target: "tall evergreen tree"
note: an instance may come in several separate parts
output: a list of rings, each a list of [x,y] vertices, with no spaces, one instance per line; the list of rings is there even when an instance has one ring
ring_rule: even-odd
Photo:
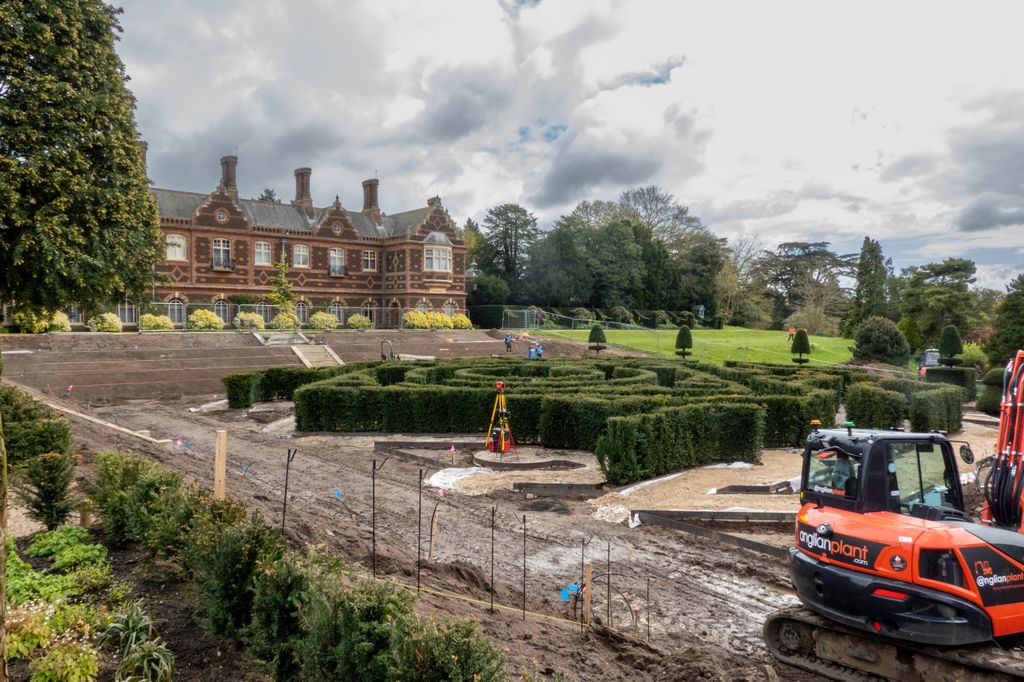
[[[488,244],[493,251],[496,273],[501,275],[514,293],[522,290],[521,282],[526,266],[529,248],[540,236],[536,218],[522,206],[512,203],[506,203],[490,209],[483,220],[484,235]]]
[[[904,271],[906,279],[902,296],[903,314],[913,318],[921,331],[926,343],[934,343],[938,338],[943,325],[954,325],[965,334],[973,329],[971,322],[974,298],[969,288],[975,281],[976,264],[968,259],[950,258],[941,262],[910,268]]]
[[[997,311],[995,319],[995,332],[986,345],[986,351],[994,366],[1002,366],[1019,350],[1024,349],[1024,272],[1015,278],[1007,288],[1007,293]]]
[[[851,339],[862,321],[873,316],[884,316],[887,312],[886,299],[887,271],[880,243],[866,236],[862,245],[856,271],[856,284],[851,309],[845,325],[844,335]]]
[[[88,307],[123,293],[139,294],[152,279],[154,265],[161,255],[157,210],[137,143],[138,135],[133,114],[135,99],[126,87],[125,69],[114,49],[120,28],[116,10],[100,0],[10,0],[0,4],[0,298],[16,300],[20,305],[57,309],[75,301]]]

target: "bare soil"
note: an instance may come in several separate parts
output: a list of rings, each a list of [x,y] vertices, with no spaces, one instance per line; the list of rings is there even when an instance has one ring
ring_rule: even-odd
[[[513,675],[536,658],[540,670],[560,671],[578,680],[718,680],[817,679],[773,663],[762,643],[760,629],[766,614],[793,602],[784,565],[744,551],[658,528],[637,528],[593,518],[593,506],[575,500],[525,499],[505,489],[472,495],[450,490],[443,496],[426,487],[423,496],[421,612],[462,616],[477,621],[484,632],[507,650],[508,669]],[[118,412],[118,424],[182,443],[169,451],[81,419],[72,419],[78,448],[84,453],[82,472],[93,477],[92,453],[106,449],[134,451],[179,470],[204,485],[211,484],[215,431],[223,428],[229,432],[228,491],[277,523],[280,519],[287,447],[299,448],[289,476],[288,540],[296,547],[317,543],[368,568],[371,564],[371,463],[384,457],[373,450],[373,440],[411,436],[303,434],[248,418],[245,412],[191,413],[186,408],[214,400],[214,395],[174,401],[134,401],[105,408],[95,416]],[[392,457],[376,476],[378,573],[409,585],[416,583],[419,464]],[[585,560],[595,566],[594,628],[582,635],[577,625],[558,619],[574,617],[560,598],[561,589],[580,578],[581,547],[586,541]],[[522,618],[523,514],[527,522],[527,610],[544,615]],[[494,582],[496,604],[511,607],[489,612],[492,507],[495,511]],[[428,561],[430,518],[436,508],[438,533],[432,556]],[[609,547],[612,573],[611,609],[606,595]],[[210,667],[209,655],[186,651],[185,656]],[[584,476],[582,469],[550,473]],[[639,607],[639,623],[634,625],[631,607]],[[649,578],[651,599],[648,609],[646,589]],[[651,642],[645,641],[649,615]]]

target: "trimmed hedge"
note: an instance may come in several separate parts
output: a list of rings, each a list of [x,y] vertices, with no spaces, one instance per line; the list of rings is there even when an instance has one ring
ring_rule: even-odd
[[[986,372],[982,379],[983,388],[976,402],[976,409],[990,415],[999,415],[1001,406],[1003,383],[1003,376],[1006,370],[1002,367],[995,367]]]
[[[925,375],[925,380],[929,383],[943,383],[956,385],[965,389],[965,401],[974,400],[977,395],[976,385],[977,381],[977,376],[973,367],[929,367]]]
[[[868,383],[860,383],[851,387],[846,394],[846,418],[860,428],[901,428],[908,410],[908,400],[902,393],[885,389],[879,386]]]
[[[958,386],[945,385],[929,390],[918,391],[911,396],[910,403],[910,418],[912,430],[922,432],[934,430],[941,430],[949,432],[961,430],[964,396],[964,389]]]

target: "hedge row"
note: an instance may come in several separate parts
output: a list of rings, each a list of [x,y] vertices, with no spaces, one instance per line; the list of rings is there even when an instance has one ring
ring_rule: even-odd
[[[886,389],[874,384],[863,382],[853,385],[846,393],[846,418],[858,426],[866,428],[901,428],[909,407],[908,399],[902,393]]]
[[[72,444],[70,425],[68,421],[60,417],[45,405],[9,385],[0,385],[0,414],[3,418],[3,430],[8,458],[11,464],[16,464],[38,455],[52,452],[69,453]]]
[[[965,391],[965,400],[974,400],[977,396],[977,376],[974,367],[929,367],[925,375],[925,381],[929,383],[940,383],[951,384],[962,387]]]

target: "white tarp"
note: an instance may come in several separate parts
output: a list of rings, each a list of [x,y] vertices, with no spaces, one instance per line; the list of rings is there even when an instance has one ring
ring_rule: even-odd
[[[487,473],[493,473],[492,469],[484,467],[469,467],[467,468],[446,468],[438,471],[424,481],[427,486],[448,490],[452,490],[456,481],[473,475]]]

